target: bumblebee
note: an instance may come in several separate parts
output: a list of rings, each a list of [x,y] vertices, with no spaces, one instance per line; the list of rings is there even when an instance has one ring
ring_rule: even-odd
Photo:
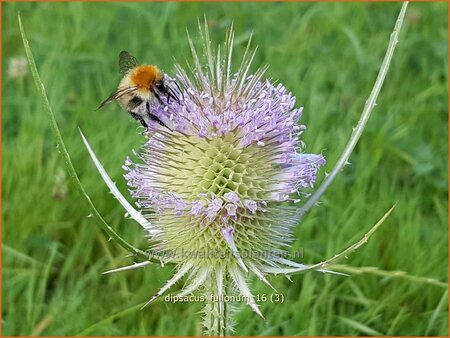
[[[119,57],[119,66],[120,72],[124,75],[116,91],[100,104],[99,109],[111,102],[117,100],[122,109],[126,110],[133,118],[137,120],[148,130],[148,121],[155,121],[161,125],[169,129],[159,118],[152,113],[151,108],[151,103],[155,98],[159,103],[164,104],[162,97],[165,97],[167,105],[172,99],[180,104],[179,96],[170,84],[175,84],[180,94],[182,95],[180,88],[175,81],[171,80],[155,65],[141,65],[135,57],[125,51],[121,51]]]

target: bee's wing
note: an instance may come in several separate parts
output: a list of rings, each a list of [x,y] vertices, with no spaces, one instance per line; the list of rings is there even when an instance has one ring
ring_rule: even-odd
[[[138,66],[139,64],[138,60],[136,58],[126,51],[121,51],[119,55],[119,69],[121,73],[125,74],[129,72],[132,69]]]
[[[111,94],[110,96],[101,103],[97,109],[98,110],[100,109],[107,104],[118,99],[119,98],[124,95],[129,94],[136,90],[136,88],[134,87],[127,87],[129,88],[125,88],[119,89]]]

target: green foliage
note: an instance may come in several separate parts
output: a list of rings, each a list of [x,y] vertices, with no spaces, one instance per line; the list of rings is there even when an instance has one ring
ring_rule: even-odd
[[[253,67],[269,63],[268,76],[284,83],[294,93],[305,110],[302,122],[309,126],[304,136],[308,152],[325,153],[328,163],[322,175],[333,166],[356,123],[380,65],[400,4],[290,3],[4,3],[3,8],[3,90],[2,109],[3,211],[2,322],[4,335],[191,335],[200,333],[200,304],[159,302],[141,311],[139,306],[151,297],[172,274],[171,267],[150,266],[144,269],[103,276],[100,272],[131,263],[124,250],[111,242],[88,215],[89,211],[68,178],[31,76],[10,78],[7,71],[10,59],[25,56],[16,19],[19,11],[45,87],[79,178],[104,219],[129,242],[145,250],[147,244],[139,225],[123,217],[124,212],[102,183],[79,136],[77,126],[81,126],[103,164],[122,192],[126,192],[121,166],[125,157],[142,144],[144,138],[136,131],[137,123],[113,105],[94,112],[99,103],[113,91],[120,78],[117,68],[117,54],[124,49],[146,62],[155,63],[168,73],[173,73],[173,57],[182,64],[190,58],[185,29],[197,38],[197,19],[207,15],[213,41],[223,41],[226,27],[233,21],[236,33],[235,60],[240,60],[250,33],[254,31],[254,45],[260,46]],[[328,258],[357,240],[396,202],[397,208],[370,242],[343,262],[352,268],[375,266],[382,270],[402,270],[413,276],[447,280],[447,82],[447,3],[410,3],[397,50],[376,108],[348,165],[317,206],[296,229],[294,249],[304,254],[298,261],[309,264]],[[237,315],[236,332],[241,335],[447,335],[447,290],[439,285],[369,272],[345,277],[312,273],[293,277],[293,282],[278,276],[270,281],[284,297],[284,303],[261,302],[266,321],[262,321],[246,306]],[[254,281],[257,295],[273,294],[265,284]]]

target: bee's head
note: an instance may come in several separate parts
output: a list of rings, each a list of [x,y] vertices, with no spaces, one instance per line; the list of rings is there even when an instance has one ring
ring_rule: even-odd
[[[165,93],[167,90],[167,88],[163,80],[164,79],[159,79],[161,80],[157,80],[154,85],[155,89],[162,93]]]

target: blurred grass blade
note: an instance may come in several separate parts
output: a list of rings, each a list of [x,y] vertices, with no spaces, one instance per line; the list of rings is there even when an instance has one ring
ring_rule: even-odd
[[[66,148],[61,135],[55,118],[53,113],[43,84],[41,80],[27,39],[24,30],[21,19],[19,14],[18,18],[20,31],[29,65],[43,108],[46,113],[48,118],[57,143],[57,148],[63,158],[67,170],[77,189],[86,202],[93,217],[105,232],[115,241],[126,250],[132,254],[142,259],[147,259],[151,258],[147,253],[134,247],[119,236],[105,221],[99,213],[82,186],[71,161],[70,156]]]
[[[360,138],[365,128],[365,126],[373,110],[376,105],[376,101],[383,84],[393,56],[395,48],[398,42],[399,35],[407,8],[408,2],[404,2],[400,11],[390,38],[386,53],[373,87],[368,99],[367,99],[359,121],[356,127],[355,127],[347,144],[336,164],[330,173],[323,181],[315,192],[300,209],[299,207],[296,215],[299,222],[303,217],[318,201],[323,194],[328,188],[347,163],[348,165],[348,160]]]
[[[75,334],[75,336],[80,336],[82,337],[92,335],[96,333],[99,328],[108,326],[115,321],[120,319],[128,315],[135,315],[137,310],[139,310],[142,306],[142,304],[138,304],[115,313],[111,314],[105,318],[99,321],[94,323],[80,332]]]
[[[340,320],[360,333],[363,333],[364,335],[373,336],[382,336],[383,334],[375,330],[364,324],[354,320],[347,318],[339,316],[338,317]]]
[[[443,311],[444,308],[448,308],[447,303],[448,305],[448,289],[447,289],[442,296],[429,321],[425,332],[425,336],[434,335],[438,335],[440,334],[435,331],[433,333],[433,329],[436,328],[436,321],[441,313],[445,311],[446,310]]]
[[[41,267],[45,264],[41,262],[28,255],[25,254],[16,249],[11,247],[4,243],[2,243],[2,254],[6,256],[5,254],[7,254],[12,257],[17,262],[21,261],[33,264],[35,264]]]

